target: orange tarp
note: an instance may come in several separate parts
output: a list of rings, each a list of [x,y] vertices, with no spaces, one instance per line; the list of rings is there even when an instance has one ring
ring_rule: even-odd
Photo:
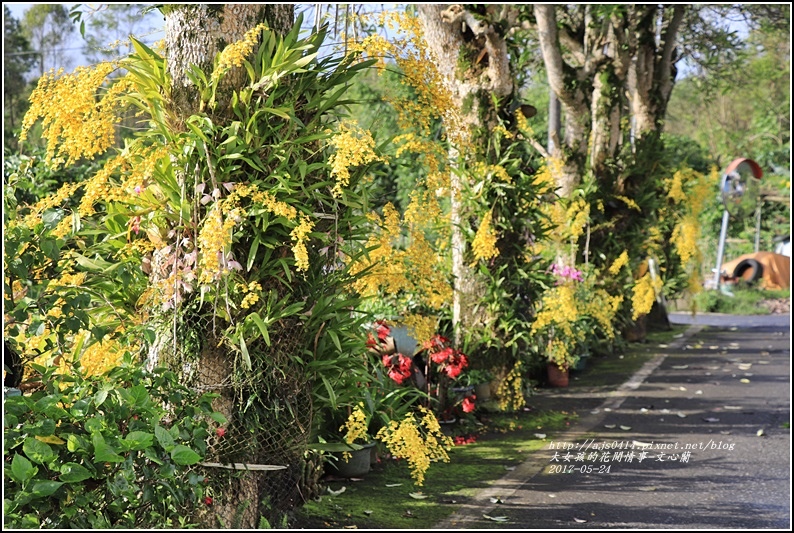
[[[772,290],[789,288],[790,284],[790,258],[787,256],[770,252],[757,252],[755,253],[745,254],[723,264],[721,270],[728,277],[733,277],[737,265],[746,259],[751,259],[757,261],[762,267],[762,272],[760,282],[761,287]],[[742,277],[746,278],[750,273],[748,268]]]

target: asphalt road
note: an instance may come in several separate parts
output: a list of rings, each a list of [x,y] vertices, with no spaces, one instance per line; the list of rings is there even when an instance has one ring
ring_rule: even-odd
[[[659,345],[657,354],[634,377],[617,390],[598,400],[577,392],[575,384],[566,391],[549,391],[549,398],[578,408],[580,417],[573,429],[549,442],[546,449],[529,455],[525,462],[483,491],[436,528],[457,529],[698,529],[791,529],[790,348],[790,315],[745,318],[699,315],[702,321],[690,326],[685,334],[668,345]],[[670,316],[673,322],[681,323],[677,316]]]

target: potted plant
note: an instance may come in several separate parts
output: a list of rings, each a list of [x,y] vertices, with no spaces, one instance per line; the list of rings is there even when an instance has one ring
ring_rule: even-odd
[[[342,446],[333,455],[335,460],[330,463],[330,472],[343,477],[359,477],[369,472],[371,467],[371,449],[376,445],[368,430],[370,417],[364,412],[363,402],[353,408],[344,425],[338,429],[344,433]]]
[[[494,375],[491,371],[483,369],[472,369],[474,370],[469,370],[464,374],[466,385],[474,387],[473,391],[479,401],[486,401],[490,399],[491,395],[491,387],[490,382],[494,379]]]
[[[568,343],[558,338],[554,338],[549,341],[547,348],[547,372],[549,385],[553,387],[567,387],[569,383],[569,374],[570,370],[576,363],[578,358],[572,350]]]

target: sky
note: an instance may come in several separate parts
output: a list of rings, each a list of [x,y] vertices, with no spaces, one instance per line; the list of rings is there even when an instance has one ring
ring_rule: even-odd
[[[85,43],[80,34],[79,31],[75,31],[72,35],[69,43],[62,50],[68,52],[72,62],[68,65],[61,65],[69,69],[82,65],[87,65],[88,63],[83,54],[83,48]],[[8,6],[9,10],[14,18],[21,21],[26,11],[34,4],[30,3],[12,2],[3,2],[3,6]],[[147,15],[152,18],[151,27],[162,27],[162,15],[156,12]],[[157,34],[148,35],[142,39],[146,44],[151,44],[155,41],[164,37],[164,33],[161,32]],[[69,9],[77,3],[63,3]]]

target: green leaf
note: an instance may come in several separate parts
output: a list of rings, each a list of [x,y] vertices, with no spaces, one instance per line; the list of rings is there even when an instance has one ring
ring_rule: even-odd
[[[23,456],[19,454],[15,454],[11,464],[11,477],[21,484],[23,484],[34,477],[38,471],[38,468],[33,466],[31,462]]]
[[[176,464],[183,465],[192,465],[197,463],[201,460],[201,456],[187,446],[181,445],[176,445],[171,452],[171,458]]]
[[[73,417],[79,419],[83,419],[87,415],[90,405],[89,400],[85,399],[81,399],[73,403],[70,409],[70,412]]]
[[[46,480],[37,481],[32,487],[31,491],[35,496],[43,498],[51,495],[59,488],[64,484],[63,482]]]
[[[120,443],[128,450],[141,450],[152,445],[155,437],[151,433],[140,431],[131,431]]]
[[[134,406],[141,408],[145,408],[152,404],[147,389],[142,385],[135,385],[130,389],[131,399]]]
[[[103,436],[96,432],[92,437],[94,448],[94,463],[115,463],[124,461],[124,457],[118,455],[112,447],[106,443]]]
[[[67,437],[67,449],[73,453],[81,451],[86,451],[88,447],[86,440],[74,434],[69,434]]]
[[[74,483],[83,481],[92,477],[92,473],[88,469],[81,465],[73,462],[68,462],[61,466],[61,473],[59,477],[60,480],[65,483]]]
[[[336,332],[330,329],[327,332],[329,336],[332,340],[335,346],[339,352],[343,352],[342,351],[341,343],[338,336]]]
[[[254,321],[257,326],[262,334],[264,340],[268,347],[271,345],[269,334],[267,326],[258,313],[252,313],[247,317]]]
[[[97,407],[102,405],[106,399],[108,395],[109,389],[101,388],[94,396],[94,402]]]
[[[29,434],[35,436],[44,436],[53,435],[56,429],[56,425],[54,421],[48,418],[41,420],[35,424],[26,428],[28,433]]]
[[[166,451],[170,452],[174,448],[175,444],[174,439],[169,432],[159,425],[156,425],[154,430],[155,436],[160,444]]]
[[[259,236],[255,236],[253,240],[250,248],[246,267],[246,271],[250,271],[252,267],[255,260],[258,249],[260,242]]]
[[[212,412],[209,416],[217,423],[220,425],[224,425],[227,424],[228,420],[227,419],[222,413],[218,412]]]
[[[30,437],[25,439],[23,446],[23,451],[28,458],[35,463],[44,464],[49,462],[54,459],[56,455],[48,444],[39,441],[32,437]]]
[[[247,370],[252,371],[252,364],[248,350],[243,336],[241,333],[240,338],[240,345],[243,358]]]

